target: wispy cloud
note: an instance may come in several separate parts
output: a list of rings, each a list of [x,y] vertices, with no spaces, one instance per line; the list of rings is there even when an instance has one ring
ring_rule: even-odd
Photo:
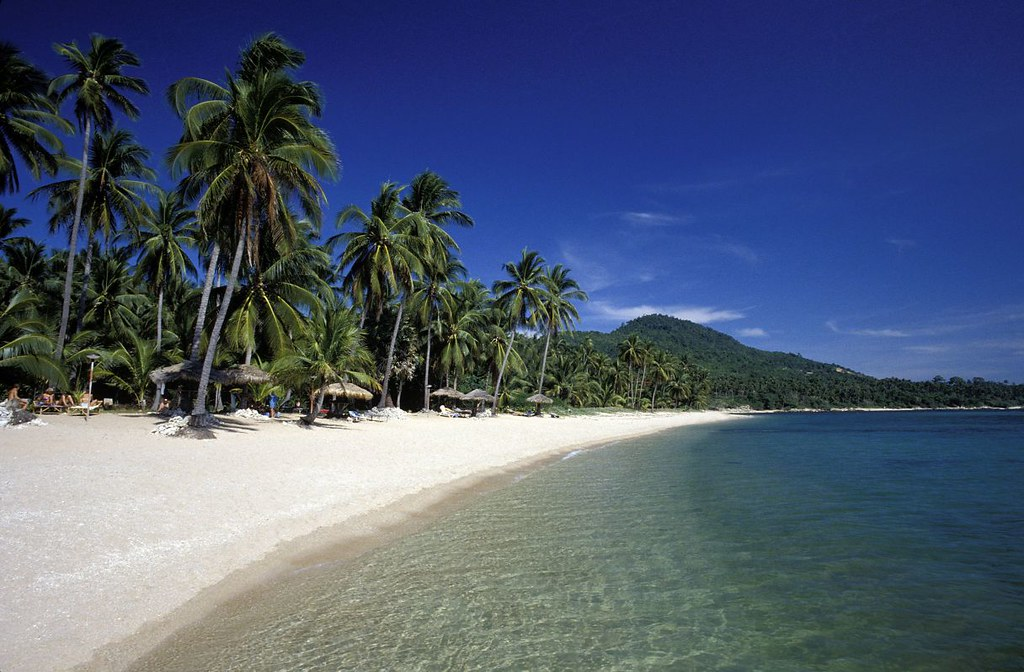
[[[912,248],[917,246],[917,242],[915,240],[898,238],[890,238],[885,241],[896,248],[898,252],[902,253],[906,249]]]
[[[777,168],[763,170],[746,175],[725,178],[676,183],[670,182],[665,182],[647,185],[646,190],[665,193],[683,193],[706,192],[724,190],[788,176],[795,172],[789,168]]]
[[[835,333],[846,335],[854,335],[871,337],[892,338],[905,338],[910,336],[909,332],[899,329],[888,328],[876,329],[845,329],[840,327],[837,322],[833,320],[826,321],[826,326]]]
[[[740,337],[751,338],[765,338],[769,336],[768,332],[761,328],[742,328],[736,332]]]
[[[670,305],[655,305],[645,304],[621,306],[602,301],[592,301],[588,306],[588,311],[598,318],[608,320],[626,321],[650,314],[663,314],[701,324],[708,324],[743,319],[746,315],[736,310],[702,306]]]
[[[656,212],[628,211],[615,214],[623,221],[634,226],[649,227],[664,227],[690,223],[694,219],[690,215],[675,215]]]
[[[706,249],[733,257],[749,263],[754,264],[760,261],[760,256],[754,249],[742,244],[719,240],[706,243]]]

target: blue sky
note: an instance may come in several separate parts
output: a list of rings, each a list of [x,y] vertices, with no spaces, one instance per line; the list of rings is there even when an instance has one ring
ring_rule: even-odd
[[[327,103],[323,121],[343,158],[342,178],[329,186],[325,233],[333,233],[335,213],[351,202],[365,207],[385,179],[405,183],[426,167],[441,173],[459,192],[477,227],[455,232],[471,275],[490,283],[524,247],[569,266],[592,300],[581,308],[580,328],[607,331],[638,315],[657,311],[701,322],[758,348],[798,353],[874,375],[926,379],[938,374],[1024,382],[1024,2],[746,2],[466,2],[144,3],[109,0],[100,4],[1,0],[0,34],[52,75],[63,71],[50,45],[73,39],[84,45],[92,32],[121,38],[144,62],[138,72],[153,90],[132,130],[154,152],[154,167],[180,130],[162,95],[171,82],[185,75],[221,79],[245,42],[261,33],[274,30],[308,55],[302,76],[321,84]],[[1,201],[38,221],[41,236],[46,213],[15,195]]]

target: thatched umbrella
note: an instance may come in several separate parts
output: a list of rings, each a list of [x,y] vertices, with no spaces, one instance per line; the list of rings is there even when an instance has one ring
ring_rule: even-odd
[[[346,382],[332,383],[326,386],[322,390],[326,396],[336,397],[345,397],[358,400],[369,400],[373,398],[373,394],[365,389],[352,383]]]
[[[259,384],[271,382],[273,379],[270,374],[252,365],[242,364],[219,372],[224,381],[214,381],[211,375],[211,381],[216,382],[221,382],[230,386],[238,386],[250,384]]]
[[[527,398],[526,401],[532,403],[536,403],[536,412],[537,416],[540,416],[540,406],[543,404],[552,404],[554,400],[541,393],[537,393]]]
[[[201,375],[202,362],[184,361],[179,363],[155,369],[148,375],[153,383],[166,385],[181,380],[187,380],[198,381]],[[225,380],[222,372],[213,368],[210,373],[210,382],[223,384]]]
[[[478,388],[461,396],[461,399],[469,401],[482,402],[493,402],[495,397]]]
[[[461,399],[464,395],[455,388],[442,387],[432,392],[430,396],[433,397],[440,397]]]

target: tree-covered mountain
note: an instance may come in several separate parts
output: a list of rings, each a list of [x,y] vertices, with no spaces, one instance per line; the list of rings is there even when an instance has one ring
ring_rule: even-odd
[[[732,337],[707,327],[666,315],[648,315],[633,320],[608,333],[589,331],[576,333],[572,338],[580,343],[590,340],[595,349],[613,357],[617,356],[621,344],[631,337],[636,337],[680,358],[689,365],[707,369],[711,384],[710,405],[720,407],[749,406],[756,409],[883,407],[901,407],[1018,406],[1024,404],[1024,385],[1011,385],[975,378],[970,381],[956,378],[917,382],[893,378],[879,379],[853,371],[840,365],[817,362],[792,353],[770,352],[744,345]]]

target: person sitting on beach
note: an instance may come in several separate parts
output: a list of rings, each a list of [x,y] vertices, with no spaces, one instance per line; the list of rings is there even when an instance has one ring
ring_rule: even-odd
[[[61,396],[61,403],[65,406],[74,406],[76,402],[75,401],[72,395],[64,392]]]
[[[170,402],[165,396],[161,401],[158,408],[158,413],[162,413],[170,409]]]
[[[15,383],[9,390],[7,400],[8,407],[12,410],[20,409],[23,410],[27,408],[29,400],[20,398],[19,393],[19,385]]]
[[[45,392],[41,394],[39,399],[39,403],[43,405],[50,406],[54,405],[55,401],[55,396],[53,388],[47,388]]]

